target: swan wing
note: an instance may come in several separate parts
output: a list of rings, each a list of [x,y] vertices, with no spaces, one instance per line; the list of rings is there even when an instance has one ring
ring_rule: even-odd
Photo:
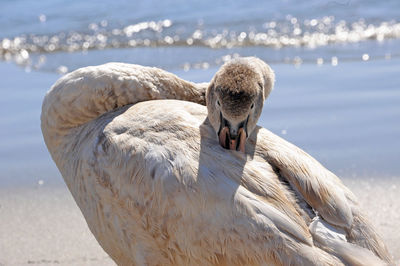
[[[251,141],[254,146],[256,142],[255,154],[263,158],[274,167],[275,171],[287,182],[300,200],[304,200],[323,220],[337,228],[344,230],[348,242],[367,248],[386,261],[391,261],[388,251],[383,242],[370,223],[364,216],[358,205],[356,198],[350,190],[346,188],[339,178],[320,164],[320,163],[301,149],[279,137],[266,129],[260,128],[256,137],[252,136]]]
[[[350,228],[353,223],[352,204],[356,202],[354,196],[342,183],[335,175],[325,168],[317,161],[305,152],[294,145],[275,135],[269,131],[262,129],[258,133],[256,152],[271,164],[275,166],[280,175],[286,179],[296,191],[298,191],[311,207],[315,209],[325,220],[334,225],[344,228]]]

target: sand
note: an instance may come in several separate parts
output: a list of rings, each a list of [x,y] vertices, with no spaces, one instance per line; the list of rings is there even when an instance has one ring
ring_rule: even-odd
[[[0,221],[0,265],[17,265],[38,264],[53,265],[57,264],[66,265],[115,265],[98,244],[88,228],[86,223],[80,211],[66,187],[39,187],[28,189],[10,189],[0,191],[0,211],[2,219]]]

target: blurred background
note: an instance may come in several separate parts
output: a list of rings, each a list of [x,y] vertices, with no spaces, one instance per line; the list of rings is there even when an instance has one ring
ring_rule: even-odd
[[[47,151],[40,130],[41,103],[46,92],[60,76],[81,67],[115,61],[160,67],[190,81],[208,82],[222,63],[239,56],[256,56],[268,62],[276,73],[276,86],[266,103],[259,124],[304,149],[341,178],[359,197],[360,203],[378,228],[396,259],[400,259],[400,203],[398,198],[400,184],[400,0],[377,1],[343,0],[277,1],[182,1],[176,0],[154,1],[128,1],[2,0],[0,6],[0,166],[0,265],[23,265],[32,263],[78,265],[113,265],[111,261],[94,240]]]

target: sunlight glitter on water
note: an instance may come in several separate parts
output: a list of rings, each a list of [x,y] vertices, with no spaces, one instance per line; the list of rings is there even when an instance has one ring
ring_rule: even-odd
[[[0,56],[4,59],[8,54],[15,55],[24,50],[30,53],[50,53],[60,51],[66,51],[70,52],[97,49],[146,46],[152,47],[163,46],[204,46],[212,48],[228,48],[246,46],[261,46],[279,48],[289,46],[304,46],[312,48],[337,43],[352,43],[370,40],[382,41],[386,39],[395,39],[400,38],[400,23],[394,21],[382,22],[378,24],[367,24],[364,19],[351,23],[343,21],[335,22],[334,17],[324,17],[320,19],[305,20],[301,22],[292,16],[289,21],[278,22],[274,21],[262,23],[264,30],[258,31],[253,29],[247,32],[228,29],[218,31],[207,29],[196,29],[190,34],[182,32],[181,26],[174,27],[174,22],[168,19],[157,21],[146,21],[119,28],[109,29],[107,23],[91,24],[88,27],[91,32],[61,32],[54,35],[36,35],[32,34],[17,36],[11,39],[5,38],[0,41]],[[167,27],[172,29],[166,31]]]

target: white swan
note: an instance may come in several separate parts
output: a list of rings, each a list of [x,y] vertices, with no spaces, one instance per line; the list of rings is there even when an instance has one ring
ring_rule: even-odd
[[[206,85],[190,83],[160,69],[117,63],[79,69],[61,78],[46,95],[42,109],[42,131],[47,146],[54,160],[96,239],[117,264],[124,265],[376,265],[393,263],[384,244],[361,212],[353,195],[338,178],[303,151],[263,128],[255,127],[261,102],[256,101],[267,96],[273,84],[273,73],[256,59],[243,59],[244,71],[251,70],[248,83],[240,83],[241,72],[229,72],[229,64],[223,67],[210,84],[207,94],[210,122],[205,107],[196,103],[204,104]],[[223,84],[246,84],[259,87],[257,91],[242,104],[241,113],[236,115],[229,111],[229,101],[238,99],[225,93]],[[218,143],[227,148],[243,150],[245,130],[249,135],[243,152],[225,150]],[[240,77],[229,81],[231,75]],[[239,86],[232,91],[244,89]],[[254,100],[258,106],[251,107]],[[245,116],[247,124],[241,123]],[[157,99],[177,99],[151,101]]]

